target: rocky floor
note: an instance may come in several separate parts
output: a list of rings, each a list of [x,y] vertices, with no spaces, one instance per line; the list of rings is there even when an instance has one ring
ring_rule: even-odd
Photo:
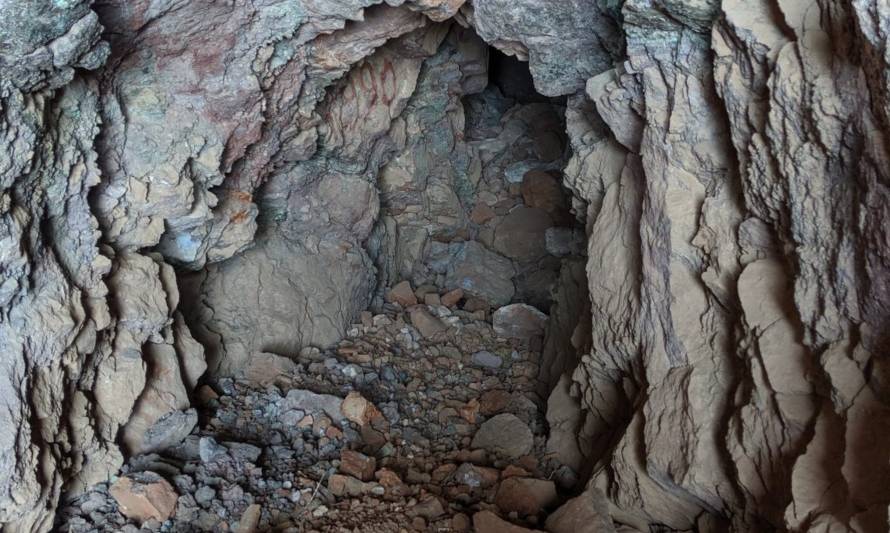
[[[58,530],[74,532],[103,531],[360,531],[364,532],[439,531],[516,532],[503,519],[525,528],[543,528],[546,515],[569,497],[577,482],[574,472],[545,456],[546,432],[542,401],[535,393],[544,315],[521,303],[493,311],[457,291],[441,294],[430,286],[414,291],[405,283],[388,292],[388,301],[379,314],[364,313],[342,342],[331,350],[306,349],[294,360],[267,353],[256,355],[242,377],[208,383],[197,391],[203,411],[199,425],[185,441],[163,451],[131,458],[117,480],[98,486],[68,504],[60,516]],[[545,525],[549,531],[563,531],[553,518]]]

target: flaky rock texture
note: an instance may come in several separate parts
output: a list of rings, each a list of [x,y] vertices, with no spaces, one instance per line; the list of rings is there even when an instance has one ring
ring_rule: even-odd
[[[290,354],[337,341],[362,310],[382,303],[382,289],[403,280],[458,290],[482,312],[513,303],[531,304],[548,314],[541,380],[552,428],[549,448],[608,498],[613,520],[628,527],[713,531],[886,531],[890,490],[890,187],[889,6],[880,0],[385,0],[265,0],[224,2],[8,0],[0,3],[0,440],[0,522],[5,532],[48,531],[59,499],[115,474],[125,455],[171,446],[196,425],[190,397],[206,368],[218,376],[242,372],[257,354]],[[489,83],[489,47],[527,62],[536,90],[550,99],[517,103]]]

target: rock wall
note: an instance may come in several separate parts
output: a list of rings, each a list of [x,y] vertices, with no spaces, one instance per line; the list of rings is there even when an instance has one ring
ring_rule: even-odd
[[[359,311],[371,304],[378,282],[464,279],[460,263],[502,274],[544,257],[531,246],[526,257],[506,257],[497,229],[485,233],[486,204],[503,228],[511,214],[486,203],[476,182],[528,171],[521,153],[487,159],[519,124],[539,127],[536,158],[563,167],[562,154],[542,158],[540,148],[554,131],[527,106],[489,124],[483,115],[500,104],[485,88],[482,42],[528,62],[538,93],[567,97],[564,118],[570,153],[562,177],[586,230],[589,307],[576,288],[584,283],[577,257],[548,269],[557,289],[542,379],[555,387],[550,403],[553,449],[605,491],[615,520],[638,529],[886,531],[890,486],[888,326],[890,315],[890,164],[887,31],[890,8],[878,0],[570,0],[396,0],[205,2],[37,1],[0,3],[0,272],[0,423],[0,523],[5,531],[46,531],[58,500],[116,472],[124,454],[161,448],[195,425],[188,396],[207,365],[215,372],[232,373],[255,352],[285,352],[335,341]],[[522,286],[514,281],[483,296],[506,304]],[[522,231],[539,216],[521,210],[509,227]],[[439,271],[434,248],[452,259]],[[533,191],[549,190],[543,177]]]

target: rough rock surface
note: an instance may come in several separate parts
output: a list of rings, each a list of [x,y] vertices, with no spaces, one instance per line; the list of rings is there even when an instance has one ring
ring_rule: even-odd
[[[259,0],[251,2],[8,1],[0,3],[0,427],[0,439],[0,523],[5,530],[27,532],[52,529],[59,500],[109,480],[131,454],[161,452],[191,430],[193,393],[206,367],[215,375],[241,375],[256,353],[294,357],[308,346],[330,346],[343,337],[365,308],[383,306],[382,290],[400,280],[449,290],[461,288],[464,310],[476,318],[511,302],[531,304],[550,315],[537,387],[545,394],[559,384],[549,405],[559,438],[551,448],[608,497],[614,521],[636,529],[885,531],[890,500],[890,337],[890,187],[888,5],[878,0],[575,0],[545,3],[533,0]],[[526,61],[539,93],[559,100],[514,102],[489,83],[487,45]],[[560,173],[567,197],[541,176]],[[420,344],[407,322],[398,342]],[[451,327],[431,298],[429,314]]]

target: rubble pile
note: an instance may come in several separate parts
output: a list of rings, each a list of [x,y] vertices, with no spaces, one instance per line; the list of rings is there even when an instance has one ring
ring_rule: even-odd
[[[547,426],[536,389],[546,315],[510,305],[496,310],[479,307],[479,301],[455,292],[401,283],[387,291],[387,302],[377,314],[367,312],[349,329],[347,338],[328,350],[305,348],[294,360],[271,353],[257,353],[237,378],[222,378],[198,387],[196,400],[203,410],[200,425],[183,441],[163,450],[132,457],[114,483],[97,485],[63,510],[63,530],[74,532],[111,531],[474,531],[492,533],[506,531],[503,519],[515,524],[515,531],[545,527],[546,516],[577,491],[578,475],[546,454]]]

